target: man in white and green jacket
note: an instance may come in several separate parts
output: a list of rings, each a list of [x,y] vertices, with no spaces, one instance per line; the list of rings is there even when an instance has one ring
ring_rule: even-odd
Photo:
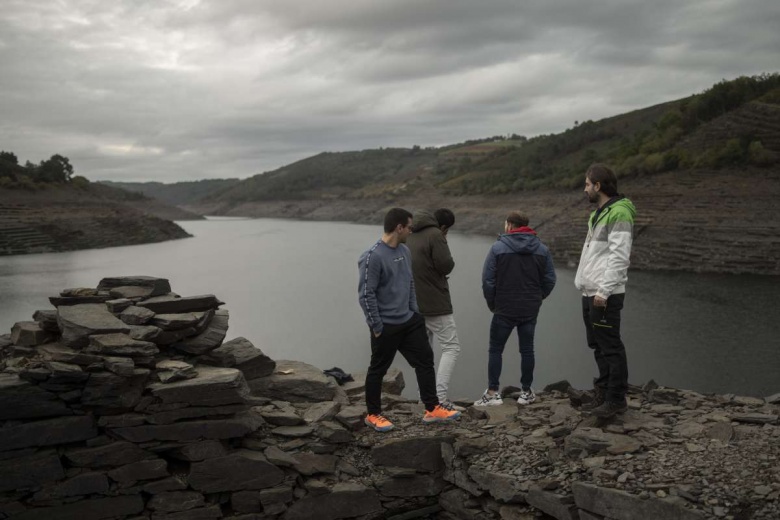
[[[590,202],[597,204],[597,209],[591,213],[588,226],[588,232],[581,256],[574,284],[582,294],[582,308],[588,346],[593,350],[599,374],[594,383],[594,399],[590,407],[591,413],[597,417],[608,418],[627,410],[626,395],[628,384],[628,375],[626,351],[620,335],[620,319],[624,301],[636,210],[631,201],[618,193],[616,176],[610,168],[601,164],[594,164],[587,170],[584,190]]]

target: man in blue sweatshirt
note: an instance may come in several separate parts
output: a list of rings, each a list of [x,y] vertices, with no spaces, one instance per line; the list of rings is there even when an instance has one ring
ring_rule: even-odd
[[[422,421],[428,423],[454,420],[460,416],[460,412],[441,407],[437,398],[433,352],[427,338],[424,318],[419,314],[414,287],[411,264],[411,254],[404,242],[412,232],[412,214],[401,208],[391,208],[385,216],[383,237],[368,250],[362,254],[359,260],[359,302],[370,330],[372,355],[366,378],[365,388],[367,411],[366,424],[378,431],[387,431],[393,428],[393,424],[381,414],[381,397],[382,381],[395,356],[396,352],[400,352],[415,370],[421,398],[426,408]]]

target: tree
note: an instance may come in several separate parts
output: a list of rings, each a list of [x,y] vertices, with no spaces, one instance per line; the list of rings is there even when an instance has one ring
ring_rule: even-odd
[[[37,180],[45,182],[64,183],[70,181],[74,171],[72,166],[69,162],[68,158],[55,153],[50,159],[41,162],[37,170]]]

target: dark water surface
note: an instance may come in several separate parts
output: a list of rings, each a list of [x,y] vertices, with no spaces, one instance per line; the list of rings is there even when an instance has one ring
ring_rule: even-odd
[[[47,297],[69,287],[95,287],[101,277],[142,274],[169,278],[174,291],[182,295],[216,294],[230,311],[228,339],[243,335],[273,358],[302,360],[324,369],[338,366],[350,372],[365,370],[369,359],[368,333],[357,300],[357,258],[380,237],[380,227],[341,223],[271,220],[212,219],[179,223],[195,237],[157,244],[65,253],[0,257],[0,332],[8,332],[15,321],[29,320],[34,310],[51,308]],[[642,384],[651,378],[664,385],[709,392],[762,396],[780,392],[780,324],[777,307],[780,299],[780,278],[631,271],[622,322],[632,384]],[[451,385],[451,396],[477,398],[486,387],[487,343],[490,315],[481,294],[481,267],[492,238],[451,234],[449,240],[456,264],[450,283],[462,350]],[[585,344],[579,295],[573,286],[574,271],[558,268],[558,286],[542,307],[537,328],[535,388],[565,378],[578,388],[588,387],[596,369],[590,351]],[[502,385],[519,385],[519,355],[515,335],[505,349]],[[399,355],[395,363],[405,371],[408,396],[416,393],[413,372]]]

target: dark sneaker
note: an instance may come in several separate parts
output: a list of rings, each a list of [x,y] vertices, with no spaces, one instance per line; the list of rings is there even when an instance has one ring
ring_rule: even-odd
[[[596,417],[604,419],[613,417],[618,414],[625,412],[627,409],[627,404],[624,400],[620,402],[606,401],[599,406],[592,409],[591,414]]]

